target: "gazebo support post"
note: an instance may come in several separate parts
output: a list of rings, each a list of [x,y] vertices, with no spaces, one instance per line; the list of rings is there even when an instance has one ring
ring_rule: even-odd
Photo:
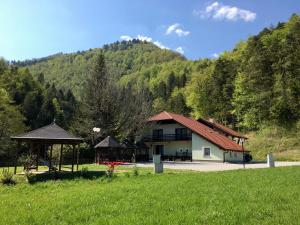
[[[77,146],[77,168],[76,168],[78,172],[79,168],[79,146]]]
[[[61,144],[60,154],[59,163],[59,173],[61,171],[62,159],[63,148],[63,144]]]
[[[39,144],[37,144],[36,147],[37,154],[36,155],[36,171],[38,171],[39,161],[39,159],[40,155],[39,157],[41,145]]]
[[[52,157],[53,145],[51,145],[50,152],[49,165],[49,173],[51,171],[52,165]]]
[[[17,145],[17,146],[15,154],[15,161],[14,170],[14,174],[18,173],[17,172],[17,168],[18,156],[18,152],[20,147],[20,143],[18,140]]]
[[[74,168],[75,154],[75,145],[72,145],[72,173],[74,172]]]

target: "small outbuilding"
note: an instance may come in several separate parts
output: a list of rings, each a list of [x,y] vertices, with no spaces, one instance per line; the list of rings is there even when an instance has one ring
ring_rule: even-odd
[[[100,163],[104,161],[118,161],[123,159],[124,158],[121,151],[122,151],[123,147],[112,137],[111,136],[107,136],[107,137],[96,145],[94,146],[95,150],[95,161],[96,163]]]
[[[96,163],[100,163],[104,161],[122,161],[127,162],[144,161],[148,160],[148,148],[144,146],[137,145],[127,139],[124,139],[122,143],[120,145],[117,140],[110,136],[108,136],[94,147],[95,149],[95,161]]]

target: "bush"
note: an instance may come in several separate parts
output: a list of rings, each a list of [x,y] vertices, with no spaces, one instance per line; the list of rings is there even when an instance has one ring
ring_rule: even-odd
[[[25,176],[29,184],[32,184],[36,182],[37,180],[37,179],[36,175],[29,171],[25,171]]]
[[[88,167],[83,167],[81,170],[81,176],[85,178],[87,178],[89,174],[88,173]]]
[[[37,156],[35,155],[22,155],[19,159],[18,161],[20,161],[18,162],[24,165],[24,169],[25,171],[29,171],[31,168],[35,168],[36,166],[36,162]]]
[[[130,173],[126,172],[124,174],[125,177],[130,177]]]
[[[136,165],[133,167],[132,174],[134,176],[138,176],[139,175],[139,171],[137,166]]]
[[[106,171],[106,177],[109,178],[113,178],[114,172],[114,170],[108,169]]]
[[[4,185],[12,185],[16,184],[15,180],[13,178],[13,173],[7,170],[4,170],[2,173],[1,179],[1,183]]]
[[[245,153],[244,160],[245,162],[249,162],[252,161],[252,155],[248,153]]]

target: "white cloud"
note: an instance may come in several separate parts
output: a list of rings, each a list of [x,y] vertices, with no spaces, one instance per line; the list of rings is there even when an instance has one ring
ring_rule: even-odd
[[[207,18],[212,18],[218,20],[224,20],[233,21],[242,20],[246,22],[250,22],[255,20],[256,18],[256,13],[252,12],[248,10],[242,9],[239,8],[234,6],[224,5],[223,4],[218,2],[214,2],[206,7],[204,11],[194,11],[195,14],[200,15],[200,17],[204,19]]]
[[[154,44],[160,48],[163,49],[170,49],[168,47],[164,46],[161,42],[157,41],[153,42],[153,44]]]
[[[136,39],[143,41],[152,42],[153,42],[152,38],[150,37],[145,36],[141,35],[137,35]]]
[[[127,35],[123,35],[119,37],[121,38],[119,39],[127,41],[133,40],[131,39],[133,38]]]
[[[184,51],[182,47],[180,46],[178,47],[174,50],[181,54],[184,54]]]
[[[181,25],[177,23],[174,24],[169,26],[167,29],[166,33],[167,35],[170,34],[176,30],[176,28],[177,28]]]
[[[217,53],[215,53],[211,55],[213,56],[211,57],[215,58],[219,58],[220,55]]]
[[[149,37],[142,35],[138,35],[134,38],[128,35],[124,35],[120,36],[121,41],[122,40],[129,41],[131,40],[136,39],[143,41],[151,42],[155,45],[162,49],[169,49],[168,47],[164,46],[161,42],[157,41],[152,41],[154,40],[150,37]]]
[[[180,25],[179,23],[177,23],[170,25],[167,29],[166,31],[166,35],[171,35],[169,34],[175,33],[180,37],[189,35],[190,33],[190,31],[186,31],[180,28],[179,29]]]

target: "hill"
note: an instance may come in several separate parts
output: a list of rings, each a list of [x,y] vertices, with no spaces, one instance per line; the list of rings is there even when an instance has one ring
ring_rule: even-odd
[[[122,75],[134,72],[151,65],[158,64],[174,60],[185,60],[184,56],[169,50],[163,50],[151,43],[137,40],[130,41],[116,42],[108,45],[104,45],[103,48],[97,48],[84,51],[79,51],[75,53],[67,54],[60,53],[55,55],[39,59],[28,60],[19,62],[12,62],[16,65],[28,68],[34,77],[38,77],[38,74],[43,73],[45,78],[45,81],[51,83],[55,83],[58,88],[71,88],[76,96],[80,98],[80,92],[87,75],[96,56],[103,50],[107,64],[110,69],[110,73],[114,76],[121,77]]]

